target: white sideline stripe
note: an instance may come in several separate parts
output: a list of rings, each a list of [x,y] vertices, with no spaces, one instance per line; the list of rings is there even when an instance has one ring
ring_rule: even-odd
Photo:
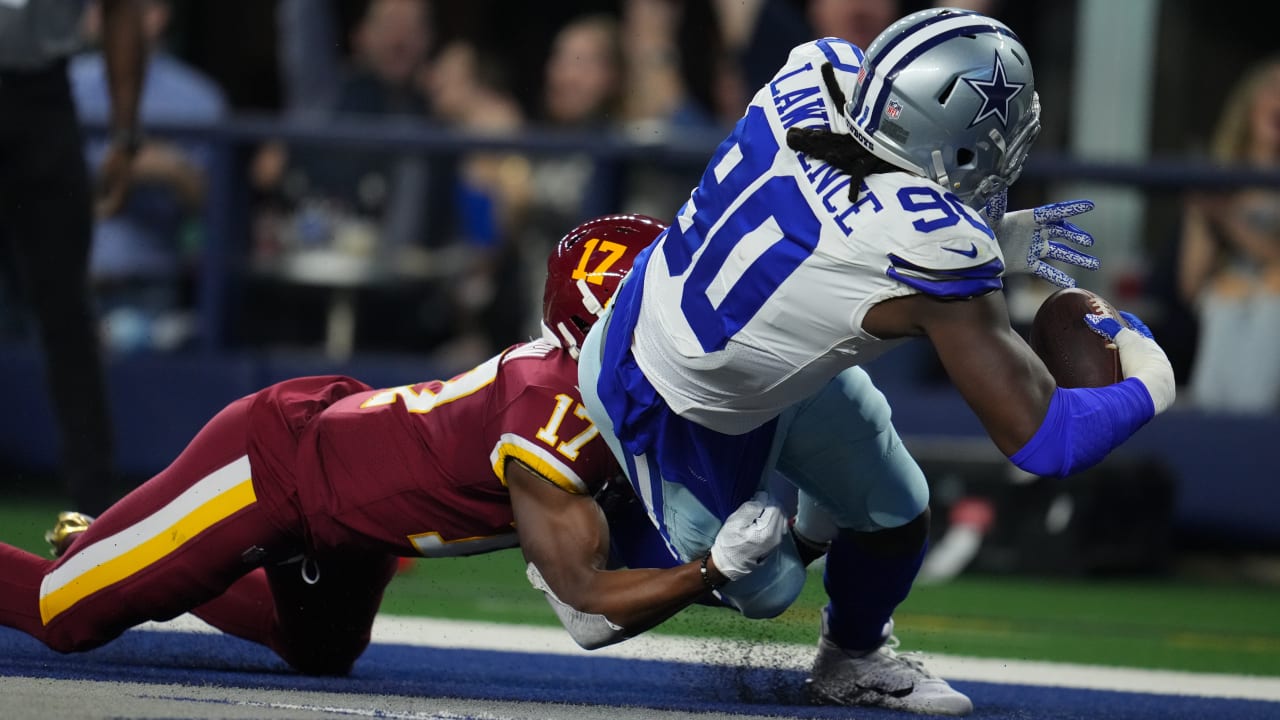
[[[594,651],[582,650],[561,629],[387,615],[379,615],[372,632],[372,642],[415,646],[687,662],[693,657],[706,664],[772,667],[794,670],[807,669],[813,658],[813,645],[757,644],[648,634]],[[1269,677],[1114,667],[1054,662],[983,658],[923,653],[928,669],[949,680],[1190,696],[1215,697],[1280,702],[1280,677]],[[140,629],[208,633],[218,632],[190,614],[166,623],[146,623]]]

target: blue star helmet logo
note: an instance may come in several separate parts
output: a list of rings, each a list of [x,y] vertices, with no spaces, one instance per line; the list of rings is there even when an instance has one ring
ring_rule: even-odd
[[[1007,80],[1005,70],[998,53],[996,53],[990,82],[963,77],[964,82],[982,98],[982,105],[968,127],[973,127],[987,118],[994,116],[998,117],[1002,125],[1008,126],[1009,103],[1025,88],[1025,83],[1012,83]]]

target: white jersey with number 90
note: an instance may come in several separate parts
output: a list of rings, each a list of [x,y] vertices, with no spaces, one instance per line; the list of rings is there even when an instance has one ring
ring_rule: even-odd
[[[673,226],[658,242],[642,272],[643,292],[632,349],[640,369],[674,411],[710,429],[737,435],[763,424],[788,406],[816,392],[841,370],[874,358],[890,345],[861,330],[862,318],[873,305],[891,298],[920,292],[947,298],[973,297],[999,288],[1004,264],[991,232],[974,211],[932,181],[902,172],[870,175],[850,200],[850,176],[787,147],[786,134],[793,127],[847,130],[847,123],[825,89],[820,66],[830,62],[843,92],[851,96],[862,55],[855,45],[829,38],[798,46],[774,79],[757,93],[743,118],[719,148]]]

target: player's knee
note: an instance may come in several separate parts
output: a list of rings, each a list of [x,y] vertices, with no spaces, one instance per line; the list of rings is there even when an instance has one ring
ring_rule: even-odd
[[[303,674],[317,676],[343,676],[349,674],[354,664],[368,646],[371,638],[369,627],[345,627],[340,624],[317,623],[306,627],[296,627],[273,639],[271,646],[291,667]]]
[[[312,676],[340,677],[348,675],[353,667],[356,658],[344,657],[327,657],[305,656],[289,661],[290,665],[301,674]]]
[[[280,653],[289,665],[302,674],[314,676],[344,676],[350,673],[356,661],[362,654],[368,645],[369,640],[366,636],[363,640],[355,641],[336,642],[331,640],[311,643],[307,643],[302,647],[295,647]]]
[[[901,527],[913,521],[928,509],[930,496],[929,486],[923,472],[900,442],[884,460],[883,471],[866,496],[866,515],[872,527],[852,526],[860,530],[881,530]]]
[[[63,626],[53,626],[47,628],[42,639],[46,646],[59,653],[67,654],[83,652],[95,649],[106,643],[110,639],[101,637],[93,633],[87,633],[77,629]]]
[[[770,619],[778,616],[791,606],[798,595],[798,591],[794,593],[783,592],[767,593],[760,593],[744,599],[739,599],[737,606],[740,613],[745,617],[751,619]]]
[[[736,609],[745,617],[753,619],[764,619],[776,617],[792,605],[803,588],[807,576],[805,568],[794,551],[777,553],[767,568],[759,570],[726,587],[723,596],[726,602]]]
[[[896,557],[918,553],[925,545],[929,534],[931,513],[927,506],[915,518],[901,526],[870,532],[861,532],[847,531],[847,537],[861,549],[871,554],[881,557]]]

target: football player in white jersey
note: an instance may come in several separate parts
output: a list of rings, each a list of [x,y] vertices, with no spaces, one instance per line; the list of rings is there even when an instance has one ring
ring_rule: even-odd
[[[1173,373],[1164,354],[1135,317],[1133,330],[1091,315],[1092,326],[1118,346],[1127,380],[1101,389],[1062,389],[1010,324],[1001,279],[1008,272],[1030,272],[1065,286],[1072,280],[1046,259],[1094,268],[1097,260],[1071,247],[1093,241],[1066,219],[1093,207],[1087,200],[1004,214],[1004,198],[1039,130],[1039,106],[1027,52],[1008,26],[963,9],[932,9],[909,15],[885,30],[865,51],[832,37],[798,46],[771,82],[759,90],[668,231],[645,251],[584,344],[579,369],[584,400],[675,561],[706,556],[723,519],[778,472],[800,490],[794,542],[784,542],[761,570],[718,589],[721,599],[749,617],[774,617],[794,600],[805,580],[805,559],[828,548],[824,582],[830,601],[824,612],[819,650],[807,686],[815,702],[876,705],[928,713],[962,715],[972,711],[971,700],[892,647],[893,612],[909,591],[926,549],[928,484],[891,425],[889,405],[859,366],[911,337],[928,337],[950,377],[998,446],[1017,466],[1040,476],[1063,476],[1095,464],[1174,399]]]

